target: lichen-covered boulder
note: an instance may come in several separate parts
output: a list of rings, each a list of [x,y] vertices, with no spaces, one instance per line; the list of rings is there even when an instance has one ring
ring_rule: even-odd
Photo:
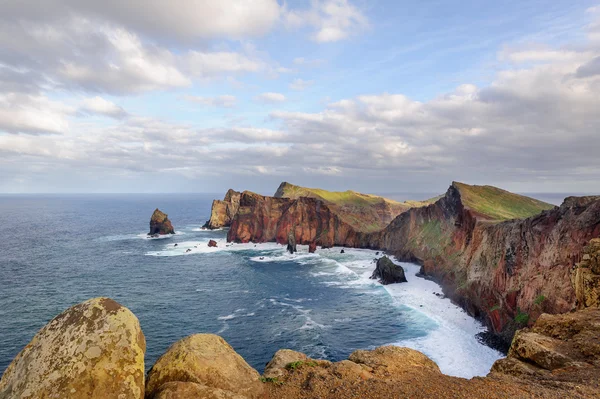
[[[145,339],[136,316],[126,308],[109,298],[95,298],[69,308],[52,320],[36,334],[32,340],[15,358],[6,370],[0,381],[0,399],[18,398],[22,399],[59,398],[144,398],[144,365]]]
[[[380,376],[389,375],[393,377],[408,372],[413,372],[417,370],[437,373],[441,373],[436,363],[421,352],[405,347],[387,346],[383,346],[372,350],[358,350],[354,352],[349,356],[349,360],[355,363],[367,366],[373,369],[373,373]]]
[[[190,382],[169,382],[162,385],[152,399],[247,399],[247,397],[242,395],[216,388],[212,388],[201,384]]]
[[[164,384],[172,382],[191,382],[209,387],[218,389],[251,398],[259,398],[263,391],[263,387],[258,372],[250,366],[246,362],[223,338],[212,334],[195,334],[182,339],[171,346],[157,361],[148,374],[146,389],[146,398],[153,398],[158,394]]]
[[[291,350],[287,349],[281,349],[276,352],[273,357],[266,366],[264,371],[263,376],[267,378],[276,378],[284,375],[285,368],[288,364],[301,361],[305,361],[309,358],[305,354]]]
[[[370,278],[373,279],[378,279],[381,284],[385,285],[397,283],[407,282],[405,275],[404,269],[400,266],[393,263],[388,257],[384,256],[377,261],[376,268]]]
[[[175,232],[171,222],[168,218],[168,215],[164,213],[157,208],[153,213],[151,217],[150,224],[150,230],[148,235],[152,236],[157,234],[161,235],[170,234],[174,234]]]

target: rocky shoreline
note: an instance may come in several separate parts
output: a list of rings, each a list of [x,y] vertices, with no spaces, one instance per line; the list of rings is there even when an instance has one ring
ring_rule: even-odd
[[[600,309],[589,308],[562,315],[541,315],[532,327],[518,331],[507,357],[496,362],[488,376],[466,379],[444,375],[433,361],[420,352],[406,348],[387,346],[371,350],[359,350],[340,362],[312,359],[301,353],[285,349],[277,351],[261,376],[219,336],[211,334],[195,334],[177,341],[159,358],[146,375],[144,361],[146,341],[136,316],[126,308],[110,298],[95,298],[69,308],[49,322],[15,358],[0,380],[0,398],[131,398],[166,399],[209,398],[213,399],[354,398],[501,398],[524,397],[549,398],[590,398],[600,396]]]

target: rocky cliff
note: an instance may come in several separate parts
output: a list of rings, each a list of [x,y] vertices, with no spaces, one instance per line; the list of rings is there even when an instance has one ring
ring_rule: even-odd
[[[404,398],[542,398],[579,399],[600,397],[600,309],[588,309],[561,316],[542,315],[532,328],[518,331],[507,358],[497,361],[488,376],[468,380],[442,374],[435,362],[420,352],[407,348],[388,346],[353,352],[348,359],[337,362],[310,358],[304,354],[286,349],[277,351],[261,376],[221,337],[211,334],[195,334],[177,341],[157,360],[148,373],[144,375],[145,340],[137,319],[128,309],[108,298],[96,298],[70,308],[48,323],[18,355],[9,366],[0,380],[0,399],[23,398],[79,398],[224,399],[369,398],[373,399]]]
[[[210,219],[205,223],[204,228],[212,229],[216,229],[230,226],[231,222],[238,211],[241,193],[240,193],[229,188],[223,200],[213,200]]]
[[[368,194],[363,194],[350,190],[342,192],[334,192],[321,189],[301,187],[283,181],[278,188],[273,197],[280,198],[298,199],[304,197],[313,198],[323,202],[343,221],[357,231],[368,232],[380,230],[386,226],[398,215],[413,207],[425,206],[432,201],[414,201],[398,202],[384,197]]]
[[[227,240],[238,242],[261,242],[274,241],[285,245],[289,231],[294,231],[298,244],[336,245],[386,250],[401,260],[423,264],[423,273],[431,277],[443,286],[445,293],[474,316],[482,319],[508,346],[516,329],[531,324],[542,312],[563,313],[575,308],[576,293],[571,280],[571,269],[582,259],[584,247],[590,239],[600,236],[600,197],[569,197],[558,207],[489,186],[473,186],[454,182],[443,196],[432,204],[407,209],[383,229],[375,232],[361,231],[348,222],[325,201],[310,197],[282,198],[283,193],[290,191],[286,185],[278,190],[278,197],[267,197],[248,192],[241,193],[239,209],[232,222]],[[585,274],[582,266],[579,277],[575,277],[580,285],[593,278],[592,274]]]
[[[175,233],[174,229],[171,222],[168,218],[168,215],[164,213],[157,208],[153,213],[151,217],[150,224],[150,230],[148,235],[152,236],[156,235],[173,234]]]
[[[562,205],[524,219],[513,219],[500,222],[491,220],[481,210],[466,206],[463,197],[472,195],[470,187],[454,182],[442,199],[427,207],[409,210],[398,217],[383,231],[369,235],[368,246],[385,249],[402,260],[421,263],[425,274],[431,276],[443,286],[444,292],[474,316],[483,318],[493,330],[510,343],[515,330],[533,321],[542,313],[563,313],[574,309],[576,296],[570,277],[571,269],[581,259],[584,248],[589,240],[600,235],[600,197],[567,198]],[[510,213],[510,208],[498,206],[494,212]]]

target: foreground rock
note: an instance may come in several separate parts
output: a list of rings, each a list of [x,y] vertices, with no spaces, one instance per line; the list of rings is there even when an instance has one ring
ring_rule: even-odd
[[[362,350],[356,351],[350,355],[348,360],[332,363],[327,361],[311,359],[300,353],[292,351],[278,351],[267,367],[264,374],[269,399],[314,398],[329,399],[352,398],[387,399],[391,398],[436,399],[459,398],[471,399],[520,398],[575,398],[579,399],[597,397],[600,390],[594,387],[595,381],[591,378],[579,381],[578,385],[560,381],[560,376],[552,380],[530,380],[499,373],[489,377],[468,380],[444,375],[433,361],[420,352],[407,348],[387,346],[370,351]]]
[[[154,212],[151,218],[150,223],[150,230],[148,235],[152,236],[157,235],[174,234],[175,232],[170,220],[168,219],[168,215],[164,213],[157,208]]]
[[[216,241],[211,239],[210,241],[209,239],[208,246],[209,247],[217,247],[217,243]]]
[[[150,398],[167,397],[167,392],[194,392],[201,390],[208,392],[215,397],[224,390],[228,396],[220,396],[224,398],[240,396],[247,398],[259,398],[263,391],[263,387],[260,381],[258,372],[248,365],[242,357],[237,354],[229,344],[219,336],[211,334],[197,334],[185,338],[172,345],[157,361],[148,374],[148,379],[146,387],[146,397]],[[172,383],[193,383],[201,386],[199,387],[179,384],[175,387]],[[203,396],[184,396],[179,396],[179,398],[212,397],[207,394]],[[171,384],[165,387],[167,383]]]
[[[20,398],[144,398],[144,362],[145,340],[137,318],[126,308],[108,298],[94,298],[68,309],[56,317],[37,333],[29,344],[19,353],[6,370],[0,381],[0,399]]]
[[[404,269],[400,266],[393,263],[388,257],[384,256],[377,260],[376,268],[370,278],[373,279],[377,279],[381,284],[385,285],[397,283],[407,282],[405,275]]]
[[[600,307],[600,238],[591,239],[589,245],[584,249],[581,262],[577,263],[571,274],[571,279],[574,287],[577,304],[577,309],[583,309],[587,307]]]
[[[205,223],[204,228],[212,229],[216,229],[230,226],[231,222],[238,211],[239,207],[241,193],[240,193],[229,188],[223,200],[214,200],[212,206],[210,219]]]

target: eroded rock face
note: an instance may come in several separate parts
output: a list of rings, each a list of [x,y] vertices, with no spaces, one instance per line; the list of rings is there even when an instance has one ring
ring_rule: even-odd
[[[592,308],[570,313],[559,315],[542,314],[531,328],[526,328],[518,331],[515,335],[507,357],[496,362],[492,368],[491,374],[498,373],[520,376],[541,377],[549,378],[552,374],[573,374],[574,378],[578,376],[572,372],[581,369],[600,375],[600,309]]]
[[[292,254],[298,251],[297,250],[295,235],[293,230],[292,230],[288,233],[287,246],[287,251],[291,254]]]
[[[385,256],[378,259],[375,270],[370,278],[373,279],[378,279],[381,284],[385,285],[397,283],[407,282],[405,275],[404,269],[400,266],[394,264],[388,257]]]
[[[309,253],[314,253],[316,252],[317,246],[316,242],[312,241],[309,245],[308,249]]]
[[[240,193],[229,188],[223,200],[214,200],[212,205],[210,218],[203,227],[211,229],[216,229],[230,226],[231,223],[235,215],[238,211],[240,201],[241,193]]]
[[[581,262],[576,264],[571,274],[571,279],[575,290],[575,294],[577,302],[577,309],[583,309],[589,307],[600,307],[600,238],[596,238],[591,240],[584,250]]]
[[[227,391],[229,395],[237,394],[247,398],[258,398],[263,391],[258,372],[248,365],[242,357],[236,353],[230,345],[221,337],[211,334],[197,334],[185,338],[172,345],[157,361],[149,372],[146,387],[146,397],[151,398],[156,397],[163,389],[163,385],[176,382],[183,383],[193,383],[213,389]],[[169,393],[176,389],[195,390],[199,387],[169,387]]]
[[[157,208],[154,212],[151,218],[150,223],[150,230],[148,235],[153,235],[160,234],[158,235],[170,234],[174,234],[175,232],[170,220],[168,219],[168,215],[164,213]]]
[[[74,306],[57,316],[36,334],[30,343],[19,353],[6,370],[0,381],[0,399],[17,398],[144,398],[144,362],[145,340],[137,318],[126,308],[109,298],[95,298]]]

